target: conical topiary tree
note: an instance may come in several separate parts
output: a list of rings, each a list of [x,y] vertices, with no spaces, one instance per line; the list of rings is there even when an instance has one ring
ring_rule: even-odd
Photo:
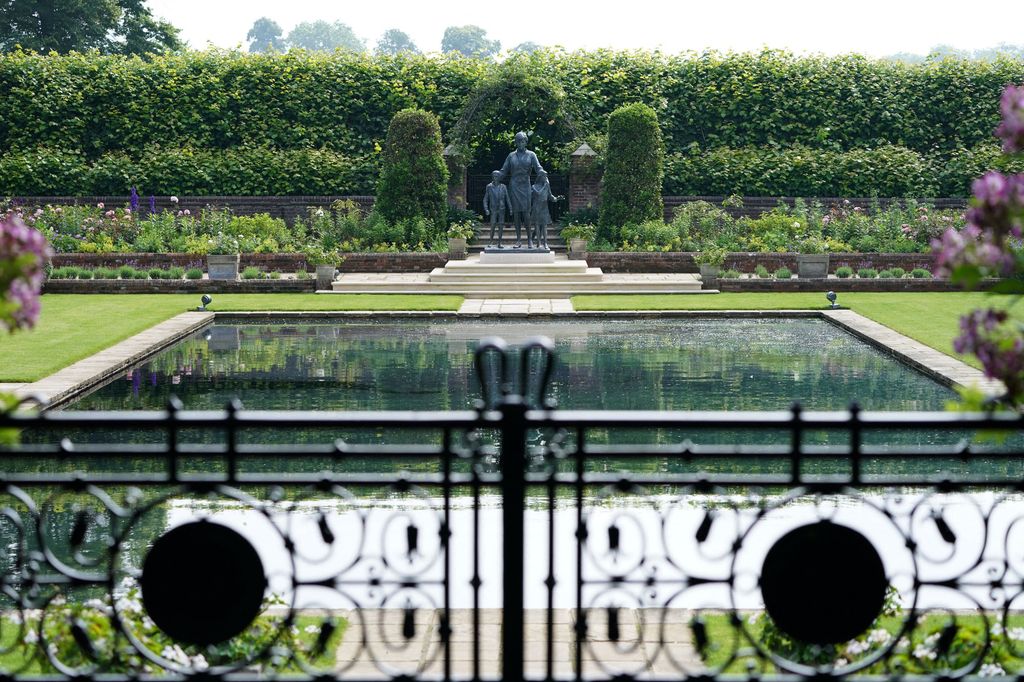
[[[619,107],[609,117],[605,169],[601,187],[599,223],[599,238],[617,243],[622,225],[663,219],[664,212],[662,196],[664,149],[661,132],[656,113],[650,106],[640,103]]]
[[[405,109],[397,113],[391,120],[383,150],[383,163],[374,209],[390,223],[394,224],[423,217],[431,222],[440,235],[446,228],[448,171],[443,157],[440,127],[437,117],[429,112],[416,109]]]

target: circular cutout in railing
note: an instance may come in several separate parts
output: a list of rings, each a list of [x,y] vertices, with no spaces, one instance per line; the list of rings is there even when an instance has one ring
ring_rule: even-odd
[[[150,617],[163,632],[179,641],[202,645],[218,643],[231,639],[244,631],[260,612],[267,583],[262,563],[255,549],[241,534],[225,526],[205,520],[177,526],[157,539],[145,560],[140,584],[143,604]]]
[[[872,544],[859,531],[828,521],[821,521],[796,528],[779,539],[768,552],[763,565],[760,578],[762,594],[766,610],[777,627],[799,641],[814,644],[831,644],[849,641],[864,632],[879,615],[883,607],[888,583],[882,561]]]

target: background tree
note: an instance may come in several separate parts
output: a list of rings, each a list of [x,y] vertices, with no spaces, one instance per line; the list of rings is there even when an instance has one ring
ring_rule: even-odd
[[[109,53],[137,54],[156,53],[183,48],[177,29],[171,24],[153,17],[143,0],[0,0],[0,50],[8,51],[19,45],[26,49],[45,53],[51,50],[62,53],[95,49]]]
[[[246,38],[249,43],[249,52],[283,51],[286,47],[283,37],[283,31],[278,23],[266,17],[261,17],[255,21],[252,27],[247,33]]]
[[[474,25],[465,25],[463,26],[451,26],[445,29],[441,45],[442,52],[458,52],[466,56],[487,58],[495,55],[500,51],[501,45],[499,40],[487,40],[485,29]]]
[[[663,180],[664,148],[656,112],[650,107],[640,102],[617,108],[608,118],[608,136],[605,173],[602,179],[599,222],[599,237],[614,243],[618,241],[619,230],[624,224],[641,223],[650,220],[664,220],[664,209],[661,193]]]
[[[340,21],[331,23],[321,20],[311,22],[304,22],[297,24],[287,36],[287,43],[289,47],[303,48],[312,51],[332,51],[336,49],[341,49],[356,52],[364,52],[366,48],[364,41],[357,36],[351,27]]]
[[[378,41],[375,50],[375,54],[388,54],[393,55],[403,53],[410,53],[419,54],[419,50],[409,35],[398,29],[389,29],[383,33],[381,37]]]
[[[383,165],[374,208],[384,219],[393,224],[423,218],[431,222],[437,235],[441,234],[446,227],[448,170],[444,161],[439,121],[433,113],[417,109],[405,109],[397,113],[391,120],[383,149]]]
[[[543,48],[541,45],[531,41],[524,41],[510,50],[515,53],[524,53],[529,54],[537,51]]]

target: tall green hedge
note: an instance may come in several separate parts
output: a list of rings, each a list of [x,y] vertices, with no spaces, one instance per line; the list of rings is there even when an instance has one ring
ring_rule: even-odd
[[[665,213],[661,194],[664,165],[664,151],[661,132],[655,111],[643,103],[634,103],[615,110],[609,117],[605,171],[602,179],[599,224],[602,238],[614,242],[619,235],[610,233],[625,224],[661,219]]]
[[[303,195],[373,194],[378,174],[378,157],[350,157],[334,151],[313,149],[275,150],[264,147],[239,147],[223,150],[151,147],[135,158],[120,151],[109,153],[91,162],[80,153],[48,149],[12,151],[0,156],[0,192],[6,196],[124,195],[134,186],[143,194],[170,195]]]
[[[376,196],[375,208],[390,224],[423,217],[432,223],[439,234],[444,230],[446,223],[448,170],[442,155],[441,132],[437,118],[429,112],[415,109],[407,109],[397,113],[391,122],[383,151],[383,164]]]
[[[118,152],[133,160],[156,157],[155,149],[227,150],[231,149],[324,150],[351,158],[373,158],[383,143],[392,115],[411,106],[436,113],[446,140],[473,89],[499,68],[487,61],[447,55],[375,56],[351,53],[248,54],[213,50],[166,55],[147,59],[91,54],[44,56],[15,52],[0,55],[0,147],[5,155],[45,148],[92,162]],[[604,131],[609,113],[625,102],[644,102],[657,112],[668,153],[692,159],[724,149],[784,150],[799,147],[832,153],[902,148],[928,158],[934,172],[928,183],[941,187],[964,186],[965,169],[981,159],[974,151],[992,144],[1000,91],[1008,82],[1024,83],[1024,60],[977,62],[949,59],[914,65],[871,60],[857,55],[798,57],[781,52],[665,55],[660,53],[596,51],[588,52],[541,51],[516,57],[518,68],[558,87],[560,109],[573,114],[573,133],[591,135]],[[510,107],[481,122],[480,148],[509,148],[511,136],[522,125]],[[539,157],[554,168],[565,155],[565,123],[555,111],[543,124],[552,129],[533,139]]]

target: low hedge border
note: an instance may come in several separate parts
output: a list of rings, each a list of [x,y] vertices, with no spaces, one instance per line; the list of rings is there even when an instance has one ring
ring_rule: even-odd
[[[305,280],[240,280],[236,281],[224,280],[47,280],[43,286],[43,294],[149,294],[158,293],[165,294],[220,293],[296,293],[316,291],[316,279]]]

